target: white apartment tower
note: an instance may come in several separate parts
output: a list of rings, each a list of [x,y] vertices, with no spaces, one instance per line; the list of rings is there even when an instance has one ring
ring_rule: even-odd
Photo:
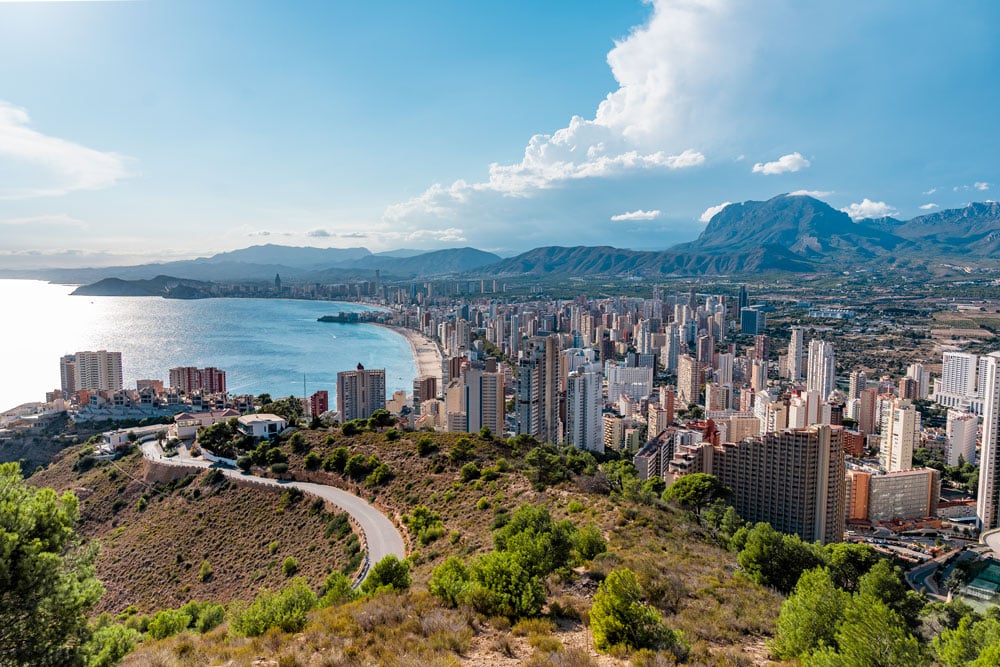
[[[955,410],[949,410],[947,416],[946,435],[947,433],[946,462],[949,466],[958,466],[959,458],[968,463],[975,464],[976,444],[979,418],[974,414]]]
[[[998,527],[1000,523],[1000,459],[1000,352],[992,352],[984,357],[985,361],[982,368],[985,373],[983,385],[985,392],[983,410],[983,420],[980,456],[980,473],[977,506],[977,518],[980,529],[984,531]]]
[[[821,340],[815,339],[810,341],[808,349],[807,390],[820,392],[822,399],[826,400],[835,387],[835,359],[833,345]]]
[[[903,471],[912,469],[913,450],[918,446],[921,421],[920,414],[909,400],[897,400],[893,401],[890,418],[883,429],[881,447],[884,468],[889,472]]]

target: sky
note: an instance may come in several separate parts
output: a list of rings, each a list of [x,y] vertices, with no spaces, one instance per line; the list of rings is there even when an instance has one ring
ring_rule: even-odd
[[[285,2],[156,0],[0,2],[0,268],[131,264],[195,257],[266,243],[297,246],[431,249],[470,246],[507,255],[544,245],[602,245],[659,250],[694,238],[726,203],[808,192],[857,218],[891,215],[902,219],[993,198],[1000,185],[1000,44],[992,28],[1000,23],[1000,4],[994,0],[934,1],[659,0],[462,2],[447,0]]]

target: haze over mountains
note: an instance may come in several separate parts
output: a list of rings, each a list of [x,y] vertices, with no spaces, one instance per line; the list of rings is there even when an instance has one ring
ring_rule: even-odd
[[[166,275],[189,280],[214,281],[271,281],[277,273],[290,282],[336,282],[355,277],[373,277],[377,269],[383,279],[415,279],[449,275],[490,276],[543,275],[639,275],[648,276],[750,274],[768,271],[821,272],[905,262],[912,264],[952,263],[989,267],[1000,267],[1000,204],[995,202],[973,203],[961,209],[945,210],[903,221],[890,218],[853,220],[848,214],[808,195],[779,195],[766,201],[750,201],[729,205],[712,218],[697,239],[662,251],[635,251],[606,246],[540,247],[507,259],[469,247],[426,252],[402,250],[374,254],[365,248],[320,248],[261,245],[192,260],[124,267],[1,272],[1,277],[29,277],[69,283],[88,283],[110,277],[126,280],[144,280]]]

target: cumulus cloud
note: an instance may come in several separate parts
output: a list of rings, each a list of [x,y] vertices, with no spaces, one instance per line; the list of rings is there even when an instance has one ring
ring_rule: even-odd
[[[939,207],[938,204],[934,203],[929,203],[918,206],[922,210],[928,211]]]
[[[647,221],[656,219],[661,215],[661,211],[655,210],[647,211],[640,209],[634,211],[617,214],[610,217],[611,221]]]
[[[832,191],[808,190],[797,190],[787,194],[787,196],[807,196],[815,198],[825,198],[835,193]]]
[[[717,205],[708,207],[701,215],[699,218],[699,222],[707,223],[716,215],[732,203],[728,201]]]
[[[563,128],[530,137],[519,162],[489,165],[486,178],[479,181],[458,180],[450,185],[435,184],[414,198],[386,207],[383,222],[435,227],[443,221],[502,217],[509,223],[512,199],[538,197],[541,193],[587,180],[593,181],[642,172],[669,172],[699,167],[707,162],[703,146],[714,139],[712,127],[728,82],[738,77],[743,60],[737,65],[718,47],[721,43],[736,49],[745,32],[729,22],[729,5],[721,0],[652,0],[652,14],[647,22],[635,28],[609,52],[606,59],[618,86],[598,104],[592,119],[575,114]]]
[[[853,203],[841,210],[849,215],[854,220],[859,220],[867,218],[872,218],[876,219],[898,215],[898,211],[893,207],[884,202],[876,202],[865,197],[861,203]]]
[[[810,161],[805,158],[798,152],[794,152],[782,156],[775,161],[764,163],[756,163],[752,169],[752,173],[760,173],[766,175],[773,175],[799,171],[810,166]]]
[[[985,191],[989,190],[990,184],[986,182],[974,182],[974,189],[981,191]]]
[[[20,173],[24,167],[29,167],[33,173],[41,173],[43,182],[18,182],[0,187],[0,199],[23,199],[58,196],[79,190],[96,190],[109,187],[130,175],[127,158],[115,153],[96,150],[64,139],[48,136],[30,127],[28,111],[0,100],[0,167],[7,163],[14,173]]]

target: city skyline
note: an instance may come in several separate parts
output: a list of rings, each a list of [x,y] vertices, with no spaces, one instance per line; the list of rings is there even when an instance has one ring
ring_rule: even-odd
[[[23,65],[0,72],[0,230],[5,238],[0,267],[122,264],[193,257],[258,244],[427,249],[468,245],[502,253],[561,243],[657,249],[693,239],[725,202],[767,198],[782,192],[809,192],[854,216],[910,216],[991,198],[998,178],[992,158],[998,148],[991,113],[1000,95],[993,85],[999,47],[988,33],[1000,10],[986,1],[953,7],[897,2],[800,7],[788,1],[749,6],[717,0],[608,4],[478,7],[455,3],[330,6],[315,4],[245,7],[234,3],[82,2],[0,2],[0,58]]]

